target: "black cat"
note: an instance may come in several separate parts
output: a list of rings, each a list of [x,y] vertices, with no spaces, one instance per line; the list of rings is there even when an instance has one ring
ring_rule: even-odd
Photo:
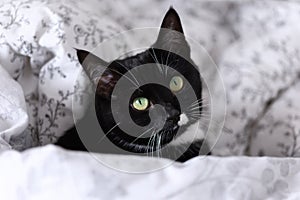
[[[81,50],[77,50],[78,59],[85,71],[96,88],[96,93],[94,102],[95,108],[91,108],[86,117],[76,124],[84,129],[84,138],[89,142],[89,151],[107,153],[130,154],[155,155],[181,161],[185,161],[198,155],[203,139],[195,133],[195,126],[201,118],[202,87],[200,75],[190,57],[190,48],[185,38],[179,16],[174,9],[170,8],[163,20],[157,40],[151,48],[139,54],[107,63],[89,52]],[[68,149],[87,151],[80,138],[77,130],[74,126],[60,138],[56,144]],[[138,136],[129,134],[120,128],[121,124],[130,127],[132,121],[141,128]],[[93,126],[88,115],[92,115],[94,109],[95,109],[98,122],[104,133],[99,132],[99,127]],[[128,80],[122,83],[123,89],[114,95],[113,90],[120,79],[125,76]],[[150,78],[163,82],[168,87],[153,83],[138,85]],[[125,94],[132,94],[129,99],[129,103],[124,100]],[[196,94],[196,101],[190,98],[190,93]],[[141,69],[145,73],[130,73]],[[112,101],[117,105],[112,112]],[[129,109],[130,121],[125,113]],[[113,115],[114,111],[118,116],[117,122]],[[172,71],[161,65],[168,66]],[[167,50],[172,48],[172,52]],[[192,134],[196,134],[195,139]],[[148,137],[140,137],[148,135]]]

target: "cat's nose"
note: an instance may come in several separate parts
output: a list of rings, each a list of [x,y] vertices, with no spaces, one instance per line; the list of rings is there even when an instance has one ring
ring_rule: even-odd
[[[175,123],[176,124],[180,119],[179,115],[173,115],[175,116],[171,116],[167,118],[167,121],[173,123]]]
[[[172,119],[175,118],[173,119],[177,118],[175,119],[179,118],[180,114],[181,113],[177,110],[173,109],[174,110],[169,111],[167,117]]]
[[[175,122],[179,121],[180,113],[180,111],[175,108],[170,104],[167,104],[166,108],[167,114],[167,120],[169,120]]]

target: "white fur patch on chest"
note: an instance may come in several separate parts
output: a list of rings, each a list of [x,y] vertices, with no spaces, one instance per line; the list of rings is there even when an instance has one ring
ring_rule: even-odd
[[[200,121],[198,121],[188,127],[185,132],[184,132],[178,137],[173,140],[173,141],[169,144],[173,146],[183,144],[192,143],[194,141],[204,139],[205,135],[203,130],[201,130]],[[187,117],[187,121],[188,123],[188,119]]]
[[[185,115],[187,114],[182,113],[180,116],[180,120],[178,121],[178,125],[181,126],[187,124],[189,120],[187,116]]]

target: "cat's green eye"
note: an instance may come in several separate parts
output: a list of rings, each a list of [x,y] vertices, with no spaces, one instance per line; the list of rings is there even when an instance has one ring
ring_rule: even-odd
[[[149,105],[149,100],[147,98],[143,97],[139,97],[135,99],[134,100],[132,104],[133,107],[137,110],[142,111],[147,109]]]
[[[169,86],[172,92],[176,92],[180,91],[183,87],[183,79],[179,76],[174,76],[171,80]]]

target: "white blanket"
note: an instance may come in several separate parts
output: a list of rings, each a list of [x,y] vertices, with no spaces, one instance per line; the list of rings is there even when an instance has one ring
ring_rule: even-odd
[[[12,79],[8,73],[3,69],[0,64],[0,77],[1,81],[0,88],[0,143],[0,151],[9,149],[12,147],[8,143],[12,136],[18,136],[28,125],[28,116],[24,96],[22,89],[18,83]]]
[[[158,26],[170,5],[170,1],[131,0],[103,1],[92,0],[88,2],[71,0],[2,0],[0,4],[0,150],[15,149],[22,150],[32,147],[52,143],[69,128],[73,125],[72,108],[72,99],[82,105],[86,105],[87,101],[85,91],[87,87],[81,79],[81,69],[76,57],[73,47],[91,50],[99,43],[119,32],[133,28],[154,27]],[[171,1],[181,18],[185,34],[204,46],[217,65],[223,80],[226,93],[227,114],[221,136],[213,151],[213,155],[291,156],[298,157],[300,153],[300,77],[300,3],[296,1],[239,1],[235,2],[219,1]],[[139,197],[157,199],[282,199],[286,197],[293,199],[299,199],[299,174],[300,164],[297,158],[278,158],[265,157],[261,158],[231,157],[226,158],[210,157],[199,157],[182,164],[176,163],[155,172],[141,175],[126,174],[105,167],[85,153],[67,152],[49,145],[20,153],[13,151],[6,151],[0,155],[0,199],[135,199]],[[152,167],[157,168],[164,166],[171,161],[146,158],[105,155],[96,155],[115,167],[142,172]],[[107,52],[117,55],[128,50],[130,41],[124,40],[111,47]],[[203,70],[207,70],[198,55],[192,48],[192,57]],[[208,80],[214,81],[214,70]],[[83,106],[78,106],[79,112],[83,112]],[[74,90],[83,91],[74,94]]]
[[[107,161],[118,170],[105,166],[90,155],[82,153],[67,152],[52,146],[27,151],[22,154],[10,150],[0,155],[0,189],[1,199],[18,200],[33,200],[37,199],[50,200],[55,199],[64,200],[129,199],[183,199],[246,200],[269,199],[275,200],[286,199],[299,199],[300,160],[271,158],[231,157],[226,158],[210,157],[197,157],[183,164],[176,163],[165,168],[167,161],[162,159],[158,160],[147,159],[140,157],[130,157],[106,155],[97,155],[103,160]],[[150,173],[135,173],[146,171],[152,168],[163,168]]]

